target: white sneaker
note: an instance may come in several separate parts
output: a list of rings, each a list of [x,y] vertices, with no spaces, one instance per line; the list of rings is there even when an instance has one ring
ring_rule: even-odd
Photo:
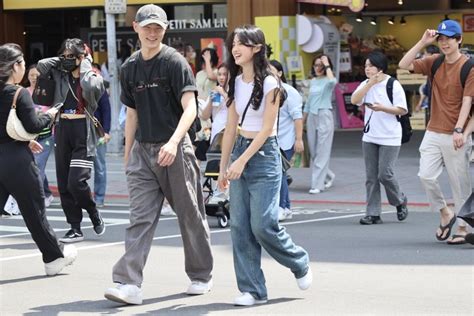
[[[279,207],[278,219],[279,221],[283,221],[287,219],[292,219],[292,211],[290,209],[286,208]]]
[[[186,292],[186,294],[191,295],[200,295],[208,293],[211,289],[213,285],[213,283],[212,279],[207,282],[193,281],[192,281],[188,288]]]
[[[226,202],[227,200],[227,196],[226,198],[225,194],[215,194],[217,195],[213,195],[208,201],[208,204],[211,204],[216,205],[220,203],[218,202]]]
[[[325,189],[330,189],[328,188],[332,187],[335,177],[335,175],[331,177],[330,177],[328,181],[325,184]]]
[[[175,212],[169,204],[163,204],[162,210],[161,211],[161,215],[166,216],[176,216]]]
[[[316,189],[311,189],[309,190],[309,194],[318,194],[322,192],[321,190],[314,188]]]
[[[120,303],[127,304],[132,304],[137,305],[142,304],[143,300],[142,289],[135,285],[127,284],[119,284],[115,287],[109,288],[105,290],[104,297],[109,300]]]
[[[57,275],[65,267],[72,264],[75,260],[77,256],[77,250],[74,245],[65,245],[63,251],[63,253],[64,257],[59,258],[51,262],[47,263],[45,263],[45,271],[46,275],[51,276]]]
[[[297,284],[300,289],[302,290],[306,290],[311,286],[313,279],[312,271],[310,267],[309,268],[307,272],[303,277],[299,278],[296,279]]]
[[[54,196],[53,195],[49,195],[51,196],[45,197],[44,201],[45,203],[45,207],[49,207],[53,201],[54,200]]]
[[[19,207],[17,201],[10,195],[8,198],[6,203],[4,207],[4,211],[10,215],[19,215],[20,213]]]
[[[234,299],[234,305],[239,306],[251,306],[257,304],[263,304],[267,303],[267,300],[258,300],[253,297],[250,293],[246,292],[244,292],[239,296]]]

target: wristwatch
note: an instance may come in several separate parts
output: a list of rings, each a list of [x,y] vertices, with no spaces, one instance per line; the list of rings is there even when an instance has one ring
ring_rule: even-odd
[[[455,127],[457,128],[454,128],[453,132],[462,134],[464,130],[462,129],[464,128],[459,127]]]
[[[324,69],[329,69],[332,67],[330,65],[326,65],[325,67],[324,65]]]

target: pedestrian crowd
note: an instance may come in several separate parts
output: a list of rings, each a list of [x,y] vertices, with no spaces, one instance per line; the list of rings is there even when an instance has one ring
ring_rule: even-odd
[[[133,25],[141,44],[140,51],[122,55],[120,73],[122,116],[124,124],[124,159],[130,202],[130,223],[125,232],[125,250],[112,269],[112,280],[116,286],[105,289],[104,298],[124,304],[142,304],[143,273],[160,215],[176,214],[181,232],[185,262],[185,271],[190,281],[186,291],[188,295],[204,295],[213,288],[213,258],[206,209],[207,204],[228,202],[235,275],[240,295],[233,300],[236,306],[248,306],[267,303],[268,295],[261,263],[262,248],[279,263],[290,270],[300,290],[310,289],[313,279],[309,255],[278,222],[292,218],[288,185],[290,181],[282,162],[305,150],[304,133],[306,129],[311,175],[308,187],[308,194],[319,194],[335,185],[336,174],[330,169],[331,151],[334,136],[333,93],[337,80],[331,59],[325,54],[316,55],[312,62],[309,92],[305,102],[298,90],[287,82],[283,66],[278,60],[268,60],[264,33],[254,25],[237,26],[226,40],[227,61],[220,62],[216,47],[207,47],[200,52],[200,71],[196,69],[194,48],[190,44],[174,43],[172,47],[162,43],[169,23],[165,11],[160,7],[149,3],[138,10]],[[25,61],[20,47],[15,44],[3,44],[0,49],[0,207],[15,200],[32,237],[42,254],[46,275],[55,275],[75,260],[77,252],[72,243],[85,240],[81,227],[84,209],[91,220],[95,234],[104,235],[106,227],[99,208],[104,207],[107,177],[105,158],[111,128],[106,66],[93,63],[91,51],[81,39],[64,39],[56,57],[46,58],[25,69]],[[435,234],[436,239],[452,244],[474,243],[474,236],[467,227],[474,224],[473,198],[469,168],[474,120],[470,114],[474,92],[474,70],[465,66],[474,64],[458,50],[462,41],[462,30],[457,22],[445,19],[436,30],[428,29],[399,62],[400,68],[429,76],[419,108],[429,108],[430,118],[420,149],[419,177],[427,195],[432,211],[440,214],[440,224]],[[351,95],[351,102],[364,110],[364,125],[362,144],[366,178],[366,215],[359,220],[362,225],[382,224],[381,184],[385,189],[388,201],[395,208],[398,221],[405,221],[409,215],[408,197],[399,184],[395,170],[404,132],[400,120],[409,110],[402,85],[387,73],[388,57],[378,50],[368,53],[365,63],[365,79]],[[70,229],[58,240],[47,219],[46,209],[54,199],[45,172],[46,161],[54,147],[56,172],[60,202]],[[221,153],[214,192],[207,198],[202,189],[200,165],[217,142]],[[13,109],[26,132],[39,135],[33,140],[20,140],[10,133],[9,125]],[[455,204],[449,207],[439,185],[438,179],[444,168],[448,173]],[[51,104],[35,104],[37,89],[46,80],[54,87]],[[87,184],[94,168],[94,191]],[[426,47],[429,54],[416,58]],[[432,48],[437,41],[440,54]]]

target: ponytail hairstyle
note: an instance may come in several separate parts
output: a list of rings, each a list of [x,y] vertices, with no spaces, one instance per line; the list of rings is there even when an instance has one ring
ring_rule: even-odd
[[[6,83],[13,73],[13,67],[15,63],[22,62],[23,58],[23,54],[21,48],[18,44],[12,43],[7,43],[0,46],[0,90],[2,90],[6,84]]]
[[[260,50],[253,55],[254,81],[254,87],[248,104],[251,104],[254,110],[258,110],[262,102],[264,93],[263,89],[264,79],[268,76],[273,76],[278,82],[279,89],[275,89],[272,102],[274,103],[280,94],[280,107],[283,103],[285,98],[285,94],[282,89],[280,79],[270,71],[269,64],[266,55],[266,46],[264,34],[261,29],[253,25],[244,25],[236,28],[228,37],[226,41],[226,46],[228,53],[228,58],[227,63],[229,71],[229,88],[227,104],[228,108],[231,105],[235,97],[235,82],[236,78],[241,72],[241,67],[236,64],[232,52],[234,38],[237,37],[241,44],[250,47],[260,47]]]
[[[66,50],[70,50],[72,54],[76,55],[76,59],[79,55],[87,55],[88,53],[86,50],[86,46],[84,42],[81,39],[77,38],[69,38],[65,40],[64,40],[61,45],[59,50],[58,51],[58,55],[61,55]]]
[[[287,82],[283,68],[282,64],[278,61],[274,59],[272,60],[270,60],[269,63],[279,72],[281,72],[281,76],[280,78],[282,82],[287,83]]]

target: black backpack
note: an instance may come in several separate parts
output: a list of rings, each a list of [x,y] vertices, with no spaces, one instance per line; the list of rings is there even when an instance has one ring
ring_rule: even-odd
[[[167,46],[163,46],[161,52],[163,59],[162,66],[164,63],[165,67],[160,67],[159,83],[162,88],[166,93],[170,99],[177,106],[171,106],[176,115],[179,121],[183,112],[180,100],[174,94],[169,81],[169,59],[173,54],[178,53],[174,48]],[[198,116],[199,106],[197,96],[196,97],[196,117],[194,121],[188,131],[190,137],[193,145],[196,137],[196,133],[201,130],[201,125],[200,120]],[[129,58],[130,66],[135,68],[129,73],[133,74],[128,81],[135,84],[136,73],[137,69],[136,62],[135,62],[139,55],[139,51],[132,54]]]
[[[400,123],[402,128],[402,137],[401,144],[405,143],[409,141],[413,133],[410,120],[411,114],[408,110],[407,114],[399,116],[399,115],[395,116]],[[390,77],[387,83],[386,88],[387,95],[391,103],[393,104],[393,86],[395,80],[397,80],[393,77]]]

